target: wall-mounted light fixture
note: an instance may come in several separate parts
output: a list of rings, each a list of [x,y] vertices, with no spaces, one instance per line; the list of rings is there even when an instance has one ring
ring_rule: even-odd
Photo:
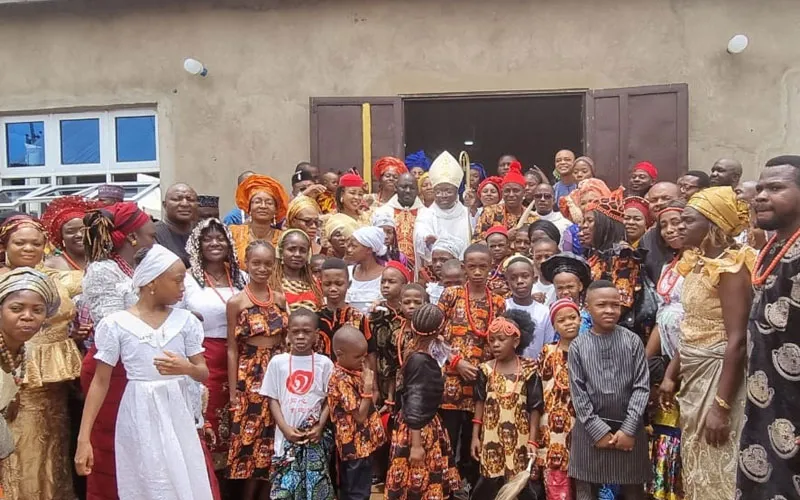
[[[743,34],[737,34],[730,39],[727,45],[727,52],[731,54],[739,54],[743,52],[748,46],[749,40],[747,36]]]
[[[207,76],[208,72],[207,68],[199,61],[195,59],[191,58],[186,58],[183,65],[185,71],[193,75],[204,77]]]

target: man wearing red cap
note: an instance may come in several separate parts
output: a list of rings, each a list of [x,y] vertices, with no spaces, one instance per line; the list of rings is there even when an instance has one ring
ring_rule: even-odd
[[[485,240],[487,231],[494,226],[502,226],[510,230],[517,225],[526,210],[523,204],[524,191],[526,184],[525,178],[522,174],[522,166],[517,160],[510,164],[508,173],[503,177],[502,192],[504,203],[485,207],[477,223],[473,242]],[[539,218],[535,211],[531,210],[526,217],[525,223],[532,223]]]
[[[656,182],[658,178],[658,170],[652,163],[644,161],[636,164],[631,171],[629,179],[629,188],[625,196],[636,196],[644,198],[650,189]]]

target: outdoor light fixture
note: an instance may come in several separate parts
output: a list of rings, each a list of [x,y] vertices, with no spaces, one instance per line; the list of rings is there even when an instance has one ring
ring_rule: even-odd
[[[207,76],[208,72],[207,68],[199,61],[195,59],[191,58],[186,58],[183,64],[184,70],[193,75],[204,77]]]
[[[465,140],[463,144],[465,145],[463,146],[472,146],[474,145],[474,141],[472,140]]]
[[[737,34],[730,39],[727,45],[727,52],[731,54],[739,54],[743,52],[747,47],[749,43],[749,40],[747,36],[742,34]]]

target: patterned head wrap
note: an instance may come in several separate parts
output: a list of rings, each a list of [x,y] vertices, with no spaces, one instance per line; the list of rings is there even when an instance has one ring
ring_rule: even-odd
[[[738,235],[749,226],[749,213],[747,204],[743,201],[737,200],[735,192],[730,186],[718,186],[704,189],[693,195],[687,203],[687,207],[692,207],[717,226],[727,235],[733,237]]]
[[[619,195],[621,195],[621,191],[617,191],[610,197],[602,198],[589,204],[586,208],[586,212],[593,211],[597,211],[620,223],[624,223],[624,210],[622,202]],[[615,193],[619,193],[616,196]]]
[[[554,324],[557,313],[563,309],[567,308],[572,309],[579,314],[580,312],[578,305],[569,298],[563,298],[553,302],[550,307],[550,311],[549,315],[551,324]]]
[[[147,253],[140,263],[137,265],[132,278],[133,286],[138,289],[143,287],[154,281],[163,274],[174,264],[181,259],[175,254],[161,245],[155,244]]]
[[[405,160],[405,164],[408,169],[417,168],[422,168],[425,172],[430,168],[431,162],[430,158],[428,158],[423,149],[419,151],[406,156]]]
[[[400,175],[408,172],[408,169],[403,161],[397,158],[389,156],[385,156],[377,160],[373,168],[373,173],[376,178],[379,179],[388,171],[393,171],[398,175]]]
[[[344,238],[350,238],[355,230],[358,229],[359,225],[357,221],[348,215],[339,213],[335,213],[327,217],[323,229],[324,237],[329,240],[333,234],[338,231],[341,231]]]
[[[425,180],[429,180],[430,176],[428,172],[425,172],[418,180],[418,190],[421,191],[423,187],[423,184]]]
[[[55,247],[63,250],[62,228],[65,223],[76,218],[83,219],[87,212],[101,206],[101,202],[93,201],[77,196],[64,196],[55,199],[49,203],[42,217],[41,221],[50,241]]]
[[[45,303],[47,317],[51,317],[57,312],[61,302],[57,287],[54,283],[46,274],[29,267],[21,267],[10,271],[0,276],[0,304],[3,303],[10,294],[20,291],[32,291],[41,296]]]
[[[593,176],[595,172],[595,167],[594,162],[590,157],[586,156],[581,156],[577,158],[576,158],[573,164],[575,164],[579,162],[583,162],[589,165],[589,166]]]
[[[488,325],[488,334],[500,334],[511,337],[513,336],[520,337],[521,333],[519,327],[504,317],[501,316],[496,318]]]
[[[603,180],[596,178],[583,179],[579,184],[578,188],[574,190],[567,196],[560,198],[559,203],[560,212],[566,217],[576,223],[582,219],[581,203],[581,199],[584,194],[591,192],[597,193],[600,198],[604,198],[611,197],[612,193]]]
[[[624,199],[624,209],[626,210],[629,208],[634,208],[640,211],[643,215],[645,219],[647,227],[651,226],[653,222],[653,218],[650,210],[650,206],[649,202],[645,199],[637,196],[632,196]]]
[[[250,176],[237,187],[235,198],[237,207],[249,214],[250,208],[250,202],[256,193],[265,193],[271,196],[275,202],[276,208],[276,220],[280,221],[285,218],[289,201],[288,194],[281,184],[273,178],[268,176],[255,174]]]
[[[479,163],[471,163],[470,166],[470,170],[473,170],[479,173],[479,186],[487,177],[487,175],[484,166]]]
[[[318,216],[321,212],[319,204],[313,199],[304,195],[299,195],[292,200],[288,205],[288,208],[286,214],[286,222],[288,227],[293,227],[295,219],[303,210],[310,208],[316,211]]]
[[[214,218],[210,218],[199,221],[194,228],[187,241],[186,250],[189,256],[190,266],[189,272],[202,287],[206,286],[201,245],[202,237],[211,230],[216,230],[224,235],[228,246],[228,255],[226,265],[228,271],[234,287],[240,290],[243,289],[246,284],[240,268],[231,233],[227,226],[218,219]]]
[[[30,215],[15,215],[7,218],[0,227],[0,243],[7,245],[11,235],[19,229],[23,227],[31,227],[41,232],[46,238],[47,236],[45,229],[39,221],[29,216]]]

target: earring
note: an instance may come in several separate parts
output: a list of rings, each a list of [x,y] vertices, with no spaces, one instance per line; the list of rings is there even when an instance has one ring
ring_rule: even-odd
[[[7,253],[5,253],[4,256],[5,263],[6,267],[10,267],[11,265],[11,263],[9,257]]]
[[[155,293],[154,289],[152,289],[150,290],[150,294],[151,296],[155,295]]]
[[[137,239],[133,236],[131,236],[130,240],[129,240],[132,247],[136,247],[138,244],[138,243]]]

